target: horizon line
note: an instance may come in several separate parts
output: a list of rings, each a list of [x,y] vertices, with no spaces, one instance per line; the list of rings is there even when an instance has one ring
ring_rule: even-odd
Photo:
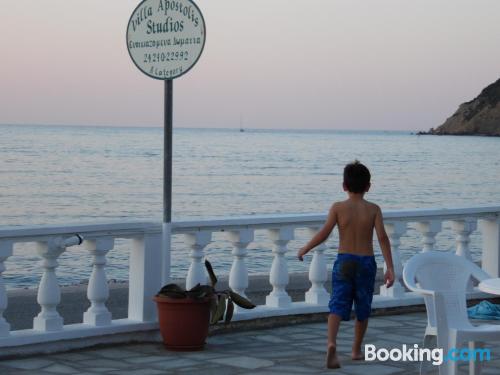
[[[422,130],[396,129],[358,129],[336,128],[284,128],[262,127],[263,128],[255,127],[242,127],[238,126],[232,127],[214,127],[210,126],[206,127],[196,126],[173,126],[174,129],[212,130],[263,130],[286,131],[333,131],[354,132],[358,131],[361,132],[394,132],[415,133]],[[101,125],[93,124],[63,124],[35,123],[0,123],[0,126],[20,126],[61,127],[76,127],[105,128],[120,128],[143,129],[163,129],[163,126],[142,125],[113,125],[105,124]]]

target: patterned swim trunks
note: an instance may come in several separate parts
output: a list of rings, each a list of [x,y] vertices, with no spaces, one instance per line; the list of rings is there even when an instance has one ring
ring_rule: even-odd
[[[377,269],[376,262],[374,256],[366,256],[344,253],[339,253],[333,267],[332,276],[332,295],[329,304],[330,314],[336,314],[346,321],[350,320],[350,315],[354,301],[355,314],[358,321],[362,321],[368,318],[371,312],[371,305],[373,297],[375,277]]]

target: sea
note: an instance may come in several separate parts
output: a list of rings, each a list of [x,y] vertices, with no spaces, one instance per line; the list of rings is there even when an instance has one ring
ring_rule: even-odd
[[[500,204],[500,138],[458,136],[421,136],[408,132],[381,131],[212,129],[175,128],[173,136],[173,221],[268,214],[326,213],[333,201],[346,199],[342,187],[342,174],[345,163],[358,159],[371,169],[373,185],[365,198],[377,203],[384,209],[440,208]],[[160,223],[162,219],[163,153],[163,129],[141,127],[42,126],[1,125],[0,130],[0,227],[131,221],[152,221]],[[13,255],[5,263],[4,281],[9,289],[37,287],[43,271],[34,244],[17,244]],[[61,285],[87,283],[91,270],[91,258],[85,250],[72,246],[59,258],[58,279]],[[247,261],[250,274],[268,274],[272,262],[271,245],[264,231],[257,231],[255,242],[249,246]],[[128,281],[129,240],[117,240],[115,248],[108,254],[106,270],[109,280]],[[228,275],[232,261],[231,247],[222,234],[216,234],[205,252],[219,275]],[[181,235],[173,238],[172,273],[173,277],[185,277],[189,265],[189,253]],[[309,262],[299,263],[295,258],[296,251],[310,237],[307,232],[298,230],[296,240],[289,242],[288,265],[290,272],[306,272]],[[411,225],[402,240],[401,251],[404,260],[421,249],[420,238]],[[451,251],[455,245],[454,234],[447,228],[437,236],[437,248]],[[328,242],[327,262],[330,267],[336,255],[337,237],[335,233]],[[472,235],[471,249],[476,260],[480,255],[481,239],[477,232]],[[377,248],[377,261],[382,261]]]

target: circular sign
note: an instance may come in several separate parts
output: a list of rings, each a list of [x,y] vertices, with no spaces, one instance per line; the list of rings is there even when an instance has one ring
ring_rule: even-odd
[[[204,18],[200,10],[192,0],[144,0],[136,8],[130,18],[127,29],[127,45],[128,51],[135,65],[144,73],[153,78],[163,80],[170,80],[178,77],[186,73],[196,64],[204,48],[206,34]]]

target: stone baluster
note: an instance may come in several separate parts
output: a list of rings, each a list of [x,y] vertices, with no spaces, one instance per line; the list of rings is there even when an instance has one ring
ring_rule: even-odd
[[[456,235],[456,254],[472,262],[469,246],[470,240],[470,234],[477,229],[477,221],[472,219],[466,219],[462,220],[455,220],[451,222],[452,228]],[[473,291],[474,283],[472,279],[470,279],[467,284],[467,291]]]
[[[289,279],[287,263],[285,256],[288,242],[294,238],[293,228],[287,227],[283,227],[278,229],[270,229],[269,232],[270,237],[274,245],[272,251],[274,255],[270,273],[270,282],[273,288],[270,294],[266,298],[266,306],[283,308],[289,306],[291,302],[291,299],[285,289],[289,282]]]
[[[406,232],[407,226],[406,222],[388,222],[384,225],[391,244],[391,250],[394,269],[394,276],[395,280],[392,287],[388,288],[384,284],[380,288],[380,294],[384,296],[399,298],[404,296],[405,290],[401,282],[402,278],[403,267],[399,249],[400,245],[400,239]],[[384,262],[384,274],[387,270],[387,266]]]
[[[207,284],[207,276],[205,267],[203,263],[204,249],[211,241],[212,232],[208,231],[199,231],[187,234],[186,235],[186,244],[190,247],[191,251],[190,255],[191,261],[186,280],[186,289],[191,289],[199,283],[202,284]]]
[[[84,314],[82,322],[95,326],[111,325],[111,314],[105,304],[109,297],[109,289],[105,271],[106,259],[106,255],[114,246],[114,239],[110,237],[106,237],[93,240],[86,240],[83,245],[93,257],[93,267],[87,290],[87,296],[92,305],[88,309]]]
[[[416,228],[422,235],[423,252],[432,251],[434,250],[435,241],[435,237],[442,229],[442,222],[439,220],[430,220],[428,221],[418,222]]]
[[[477,229],[477,221],[472,219],[465,219],[463,220],[456,220],[452,221],[452,228],[456,235],[456,246],[457,244],[456,254],[463,257],[468,260],[472,260],[469,248],[470,238],[470,234]]]
[[[57,311],[56,307],[60,303],[61,295],[60,289],[56,275],[56,269],[58,265],[57,259],[66,249],[58,237],[58,239],[52,239],[46,242],[37,242],[37,252],[43,259],[42,263],[43,273],[38,290],[37,301],[41,308],[41,312],[35,317],[33,326],[34,330],[43,331],[55,331],[62,330],[63,326],[63,319]]]
[[[324,242],[314,249],[311,263],[309,269],[309,279],[311,283],[311,288],[306,292],[305,297],[306,303],[321,305],[328,305],[330,297],[324,285],[328,278],[328,272],[324,253],[327,247]],[[312,227],[307,230],[312,237],[319,231],[320,227]]]
[[[479,225],[482,235],[483,248],[482,251],[482,267],[484,271],[488,273],[491,277],[496,278],[500,277],[500,217],[494,217],[492,218],[484,219],[479,221]]]
[[[0,337],[7,337],[10,333],[10,325],[3,316],[3,314],[7,307],[8,303],[8,299],[2,275],[3,271],[6,269],[4,263],[13,253],[13,243],[10,241],[0,241]]]
[[[232,231],[228,232],[227,236],[233,247],[232,253],[233,257],[233,261],[229,277],[229,285],[232,290],[244,297],[246,297],[245,291],[248,287],[248,271],[245,260],[247,253],[247,247],[254,239],[254,231],[250,229],[241,229],[243,230]],[[241,311],[240,306],[235,306],[235,312]]]

